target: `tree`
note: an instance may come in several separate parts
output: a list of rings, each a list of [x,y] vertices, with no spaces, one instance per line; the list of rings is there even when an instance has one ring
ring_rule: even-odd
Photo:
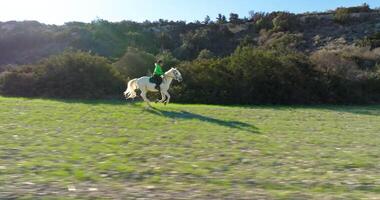
[[[247,35],[242,39],[241,40],[239,44],[239,46],[243,47],[246,46],[253,46],[257,45],[257,41],[255,41],[255,39],[251,36]]]
[[[161,48],[161,52],[162,51],[166,49],[169,49],[173,47],[173,43],[171,38],[169,34],[165,32],[161,32],[159,35],[159,40]]]
[[[7,71],[3,73],[0,73],[0,90],[1,94],[9,95],[14,96],[34,96],[35,84],[36,81],[35,78],[31,72],[27,72],[17,70],[15,71]]]
[[[215,57],[213,53],[209,50],[208,49],[204,49],[201,51],[200,52],[197,58],[198,59],[210,59]]]
[[[358,42],[359,45],[363,47],[366,46],[368,46],[372,49],[370,50],[380,47],[380,32],[378,32],[370,36],[365,37],[364,39]]]
[[[112,66],[106,58],[89,54],[89,53],[77,51],[68,51],[61,54],[51,57],[32,67],[31,67],[35,83],[34,89],[36,95],[41,96],[64,98],[103,98],[111,96],[119,96],[120,90],[124,88],[122,78],[114,66]]]
[[[227,23],[226,17],[223,15],[222,17],[222,21],[223,23]]]
[[[135,48],[128,48],[127,52],[115,63],[113,63],[123,76],[125,78],[131,78],[140,77],[145,75],[149,75],[149,72],[152,72],[155,60],[156,60],[155,56],[146,52],[139,50]]]
[[[220,14],[217,15],[219,16],[215,19],[217,19],[217,23],[219,24],[223,24],[227,23],[226,17],[224,15]]]
[[[257,21],[266,17],[268,17],[269,14],[264,12],[261,12],[249,11],[249,20],[256,23]]]
[[[253,10],[249,11],[249,16],[250,20],[254,19],[256,14],[257,13]]]
[[[340,8],[336,10],[334,17],[335,22],[339,23],[340,24],[345,24],[350,22],[351,20],[350,13],[349,9],[344,8]]]
[[[241,20],[239,19],[239,15],[235,13],[230,13],[229,22],[233,24],[237,24],[241,23]]]
[[[273,20],[274,30],[277,31],[291,31],[295,29],[296,29],[298,23],[297,18],[294,14],[286,12],[281,12],[277,14],[277,15]]]
[[[157,60],[162,60],[163,62],[163,70],[166,71],[173,67],[175,67],[181,62],[173,56],[171,52],[166,50],[166,51],[161,52],[160,54],[156,55]]]
[[[204,20],[203,23],[207,25],[208,24],[209,24],[211,20],[209,16],[207,15]]]

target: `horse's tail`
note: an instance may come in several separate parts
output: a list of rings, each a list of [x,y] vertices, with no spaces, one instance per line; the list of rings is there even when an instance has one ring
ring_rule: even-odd
[[[131,98],[135,98],[137,95],[135,91],[137,88],[138,90],[137,79],[133,79],[128,82],[128,86],[125,92],[124,91],[124,95],[127,99]]]

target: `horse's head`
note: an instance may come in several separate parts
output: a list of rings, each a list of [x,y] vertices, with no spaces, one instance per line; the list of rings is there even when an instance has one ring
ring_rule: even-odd
[[[183,80],[182,76],[178,69],[174,68],[172,68],[168,71],[168,75],[170,76],[174,79],[180,82]]]

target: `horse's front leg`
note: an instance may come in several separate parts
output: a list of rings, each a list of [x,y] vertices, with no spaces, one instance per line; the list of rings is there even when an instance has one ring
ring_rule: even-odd
[[[164,94],[167,98],[165,102],[165,105],[169,103],[170,101],[170,94],[166,91],[164,91]]]
[[[166,97],[164,93],[164,92],[161,91],[161,100],[157,101],[160,103],[163,103],[165,101]]]

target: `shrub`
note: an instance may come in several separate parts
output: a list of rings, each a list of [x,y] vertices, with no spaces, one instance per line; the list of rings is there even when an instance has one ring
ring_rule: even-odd
[[[256,28],[257,32],[258,32],[263,29],[268,30],[272,29],[273,28],[273,24],[271,20],[269,18],[265,17],[258,19],[255,23]]]
[[[301,34],[295,34],[280,32],[275,33],[270,31],[261,31],[260,33],[259,44],[265,48],[272,49],[278,51],[283,51],[296,50],[300,48],[301,48],[304,42],[303,35]]]
[[[139,50],[135,48],[128,48],[127,52],[117,61],[114,65],[119,71],[124,78],[128,78],[130,79],[147,75],[151,75],[153,71],[154,67],[154,63],[156,60],[155,56],[151,54]]]
[[[297,103],[308,102],[309,98],[313,98],[307,87],[311,85],[309,76],[310,76],[312,70],[308,62],[307,57],[295,53],[279,54],[278,52],[270,50],[263,50],[252,48],[240,48],[231,57],[231,62],[229,67],[237,82],[233,91],[246,91],[241,95],[241,99],[246,103]]]
[[[176,58],[174,57],[170,51],[164,51],[162,52],[156,56],[157,58],[163,61],[163,66],[162,66],[164,71],[168,70],[172,67],[179,65],[180,61]]]
[[[290,13],[286,12],[281,12],[277,14],[277,15],[273,20],[273,30],[276,31],[292,31],[296,29],[299,23],[295,14]]]
[[[215,57],[213,53],[209,50],[207,49],[203,49],[199,54],[197,58],[198,59],[211,59]]]
[[[35,78],[32,73],[28,72],[16,71],[7,71],[0,74],[0,90],[1,94],[5,95],[16,96],[24,96],[28,97],[36,95],[35,94],[34,87],[36,82]]]
[[[36,85],[38,95],[44,96],[64,98],[99,98],[118,95],[123,88],[123,82],[117,70],[111,65],[107,59],[99,56],[95,56],[88,53],[76,51],[78,52],[65,52],[59,55],[51,57],[43,61],[34,68],[33,71],[37,80]]]
[[[316,70],[321,72],[322,73],[327,77],[331,78],[332,77],[339,77],[341,78],[353,80],[357,78],[359,73],[359,69],[356,63],[352,60],[344,57],[338,52],[323,50],[321,50],[316,52],[311,55],[311,60],[314,64]]]
[[[380,94],[379,85],[379,77],[376,72],[377,68],[376,66],[372,66],[366,67],[366,63],[372,59],[377,59],[377,56],[371,52],[360,48],[349,48],[338,51],[332,51],[322,50],[314,53],[311,58],[316,70],[321,72],[323,74],[324,82],[326,86],[326,92],[324,97],[323,95],[324,102],[333,103],[363,103],[378,102]]]
[[[368,46],[372,49],[379,48],[380,46],[380,32],[378,32],[370,36],[364,38],[364,39],[358,42],[359,46],[366,47],[364,46]]]
[[[368,4],[365,3],[360,6],[357,6],[345,8],[338,8],[337,10],[341,9],[345,9],[348,10],[349,13],[354,13],[367,12],[371,12],[371,10]]]
[[[334,21],[340,24],[347,24],[350,20],[351,19],[350,15],[350,11],[347,9],[343,8],[341,9],[337,9],[334,15]]]
[[[16,70],[2,73],[0,80],[1,94],[23,96],[37,96],[61,98],[103,98],[119,96],[124,86],[124,84],[117,70],[109,63],[107,59],[102,57],[91,55],[87,53],[76,51],[78,52],[65,52],[62,54],[48,58],[35,65],[27,66],[22,67]]]
[[[338,23],[342,24],[346,24],[350,22],[351,20],[350,14],[355,13],[363,13],[370,12],[372,11],[369,6],[368,4],[362,4],[364,5],[353,7],[347,7],[349,8],[341,7],[336,9],[335,11],[334,20]]]
[[[194,103],[233,103],[237,97],[230,94],[230,86],[232,76],[228,72],[226,68],[229,59],[201,59],[199,60],[195,60],[192,62],[185,62],[180,65],[179,68],[183,75],[184,82],[179,85],[173,87],[173,91],[174,90],[173,94],[176,100],[183,102]]]
[[[280,104],[331,103],[359,103],[380,102],[380,78],[379,67],[374,67],[370,70],[361,68],[356,59],[359,57],[363,59],[377,58],[368,52],[360,49],[344,49],[340,51],[330,51],[322,50],[314,53],[311,57],[292,51],[280,51],[275,48],[263,49],[250,46],[238,48],[231,56],[221,59],[200,59],[190,62],[183,63],[180,68],[184,75],[184,82],[173,87],[175,99],[182,102],[195,103],[240,104],[259,104],[263,103]]]
[[[255,103],[303,103],[317,101],[317,98],[311,94],[312,88],[317,85],[312,77],[314,72],[306,56],[295,54],[280,54],[275,51],[258,49],[250,47],[243,47],[236,50],[234,54],[224,59],[203,59],[185,63],[181,65],[181,69],[186,76],[184,84],[176,87],[176,99],[186,102],[209,103],[246,104]]]

